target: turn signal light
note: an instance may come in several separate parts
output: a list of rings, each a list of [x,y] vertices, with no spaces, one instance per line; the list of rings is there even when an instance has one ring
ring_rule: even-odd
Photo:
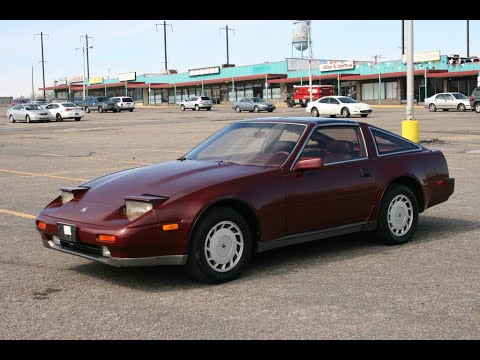
[[[42,230],[46,230],[47,225],[46,224],[46,223],[41,221],[37,221],[37,227]]]
[[[178,224],[165,224],[167,225],[163,225],[163,227],[162,227],[164,231],[167,231],[176,230],[180,227],[179,226]]]
[[[102,242],[113,243],[116,241],[116,236],[112,235],[99,234],[97,237],[97,240]]]

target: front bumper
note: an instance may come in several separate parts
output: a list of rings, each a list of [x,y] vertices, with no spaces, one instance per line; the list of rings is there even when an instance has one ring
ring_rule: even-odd
[[[44,247],[69,254],[79,256],[91,260],[117,267],[133,267],[146,266],[169,265],[183,265],[187,262],[188,255],[170,255],[150,257],[132,258],[106,257],[92,252],[83,251],[77,248],[60,245],[54,243],[53,240],[42,240]]]
[[[358,110],[353,110],[351,111],[351,115],[358,115],[367,114],[371,114],[373,110],[371,109],[360,109]]]

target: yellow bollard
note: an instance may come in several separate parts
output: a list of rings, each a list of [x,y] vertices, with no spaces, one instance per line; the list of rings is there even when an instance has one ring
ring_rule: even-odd
[[[419,121],[415,120],[405,120],[403,121],[402,122],[402,136],[414,142],[419,143],[420,139],[419,128]]]

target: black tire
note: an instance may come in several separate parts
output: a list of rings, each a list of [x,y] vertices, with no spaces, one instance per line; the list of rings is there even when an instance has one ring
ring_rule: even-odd
[[[85,110],[86,113],[90,113],[90,110],[88,106],[87,107],[86,105]]]
[[[133,112],[134,109],[129,109],[130,112]]]
[[[293,107],[294,105],[295,104],[293,99],[288,99],[287,102],[287,106],[289,107]]]
[[[444,111],[449,111],[449,109],[441,109]]]
[[[351,117],[350,116],[350,112],[348,108],[344,107],[343,109],[342,107],[341,113],[342,117],[347,118]]]
[[[239,113],[241,112],[241,110],[239,106],[236,106],[235,109],[236,112]]]
[[[302,108],[303,107],[307,107],[309,105],[306,103],[301,103]]]
[[[429,103],[429,111],[431,112],[435,112],[437,109],[435,104],[431,103],[430,105]]]
[[[369,115],[367,114],[362,114],[360,116],[363,118],[365,118]]]
[[[320,115],[320,114],[317,108],[315,107],[314,106],[311,110],[311,113],[312,117],[319,117]]]
[[[103,113],[104,111],[103,107],[101,106],[99,106],[98,109],[99,113]]]
[[[205,109],[208,111],[212,110],[211,109],[210,107]]]
[[[401,184],[392,184],[387,190],[382,199],[376,232],[376,237],[377,241],[388,245],[398,245],[403,244],[409,241],[416,229],[418,218],[418,203],[415,195],[410,188]],[[397,214],[401,222],[391,220],[397,218]]]
[[[272,112],[274,111],[272,110],[266,110],[271,113]]]
[[[239,213],[231,208],[223,207],[218,207],[211,210],[201,218],[192,235],[186,269],[191,277],[198,281],[204,282],[212,284],[221,283],[233,280],[239,276],[245,269],[251,257],[253,244],[250,226],[244,217]],[[215,239],[215,233],[220,229],[227,231],[220,237]],[[227,267],[231,266],[230,270],[218,271],[221,266]],[[232,243],[232,239],[238,242],[234,248]],[[210,245],[216,242],[216,246]],[[235,254],[231,255],[234,250]]]
[[[459,103],[461,104],[458,104],[457,109],[458,111],[462,111],[464,112],[466,111],[466,107],[463,103]]]
[[[11,116],[10,114],[9,118],[11,123],[15,123],[15,120],[12,114]]]
[[[181,111],[185,111],[185,107],[183,104],[181,105],[180,106]]]
[[[335,115],[330,115],[331,118],[335,118],[337,116]]]
[[[476,113],[480,113],[480,102],[476,103],[475,102],[474,109]]]
[[[81,119],[81,117],[75,117],[75,121],[80,121]]]
[[[25,119],[27,123],[31,123],[31,119],[29,115],[28,116],[27,114]]]
[[[56,121],[58,122],[62,122],[63,120],[62,116],[59,114],[61,113],[57,113],[56,116]]]
[[[255,106],[254,108],[254,112],[258,113],[260,110],[258,106]]]
[[[196,104],[195,107],[195,111],[199,111],[200,109],[198,104]]]

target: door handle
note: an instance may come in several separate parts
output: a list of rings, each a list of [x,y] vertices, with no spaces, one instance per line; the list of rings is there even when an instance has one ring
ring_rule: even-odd
[[[364,177],[373,177],[373,173],[371,169],[363,168],[365,169],[361,169],[361,176]]]

